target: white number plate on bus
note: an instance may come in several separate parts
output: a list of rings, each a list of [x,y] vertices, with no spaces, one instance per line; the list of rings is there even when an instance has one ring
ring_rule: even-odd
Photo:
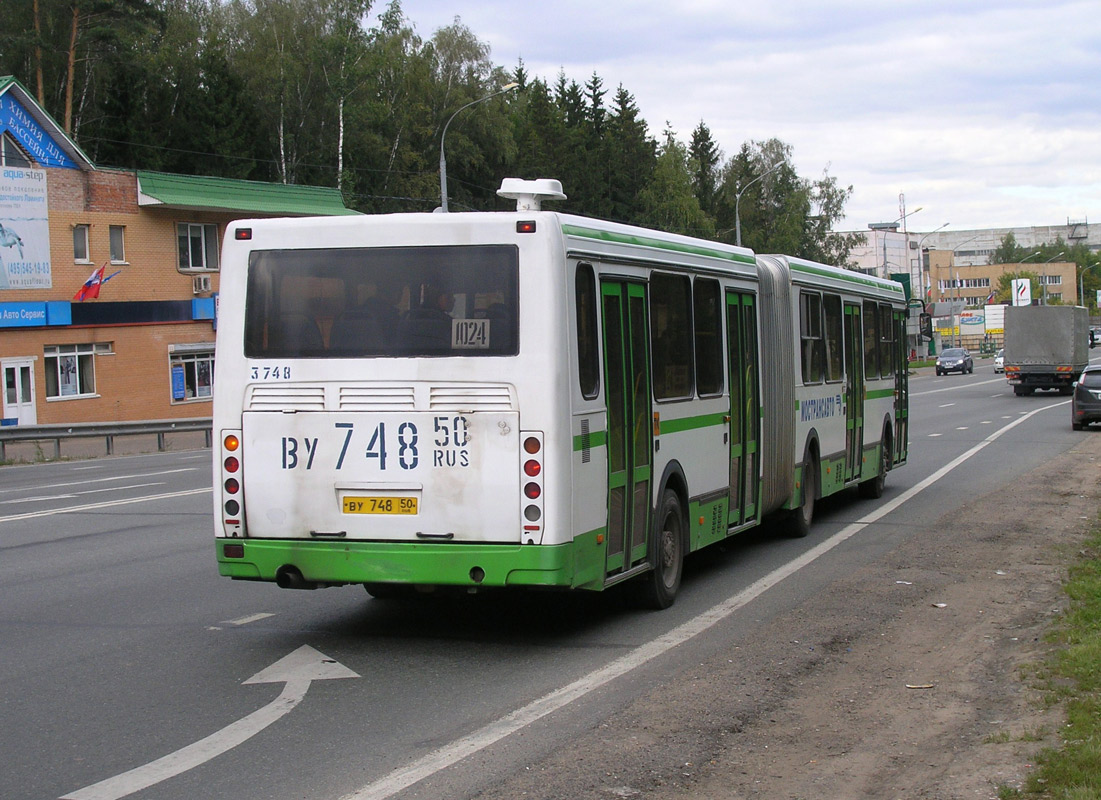
[[[414,515],[418,514],[418,499],[414,497],[364,496],[348,496],[343,498],[342,509],[344,514],[381,514]]]

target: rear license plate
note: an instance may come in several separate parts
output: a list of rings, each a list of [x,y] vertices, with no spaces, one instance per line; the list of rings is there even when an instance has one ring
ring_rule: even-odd
[[[366,496],[348,496],[343,498],[342,505],[342,511],[346,514],[381,514],[414,515],[418,514],[418,500],[414,497]]]

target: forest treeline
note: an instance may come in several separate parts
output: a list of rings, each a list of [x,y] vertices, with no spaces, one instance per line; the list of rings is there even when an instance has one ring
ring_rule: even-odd
[[[793,166],[791,146],[777,139],[747,142],[727,158],[702,119],[685,143],[673,130],[652,131],[627,87],[608,88],[596,72],[580,82],[561,73],[552,80],[529,74],[522,62],[509,69],[492,63],[489,47],[458,19],[423,39],[397,0],[375,10],[370,0],[23,0],[8,7],[0,40],[0,73],[16,76],[98,166],[340,187],[348,206],[369,213],[431,210],[440,204],[439,169],[441,132],[457,110],[514,82],[520,86],[461,112],[446,129],[446,154],[450,210],[509,208],[495,193],[503,177],[559,178],[569,199],[554,205],[563,210],[734,243],[739,218],[743,244],[761,252],[782,252],[844,266],[859,234],[833,234],[851,192],[825,171],[815,178],[800,177]]]

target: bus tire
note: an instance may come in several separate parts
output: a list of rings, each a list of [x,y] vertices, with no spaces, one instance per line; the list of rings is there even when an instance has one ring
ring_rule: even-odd
[[[818,464],[817,457],[809,448],[804,460],[802,479],[802,498],[800,506],[792,511],[788,520],[788,534],[794,538],[804,538],[810,533],[818,491]]]
[[[867,499],[879,499],[883,494],[885,486],[887,473],[890,467],[890,455],[891,445],[890,436],[885,433],[881,440],[879,450],[880,454],[877,475],[869,480],[861,482],[858,486],[858,490],[861,497]]]
[[[672,489],[666,489],[663,493],[654,528],[651,553],[652,569],[639,580],[639,603],[643,607],[655,610],[662,610],[672,605],[678,592],[682,577],[687,541],[687,523],[679,496]]]

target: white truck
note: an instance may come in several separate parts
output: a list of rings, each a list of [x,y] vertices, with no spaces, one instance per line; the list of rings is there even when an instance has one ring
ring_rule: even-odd
[[[1007,380],[1018,396],[1032,394],[1035,389],[1056,389],[1062,394],[1071,394],[1073,383],[1088,363],[1088,352],[1090,345],[1088,310],[1079,306],[1028,306],[1009,307],[1005,309],[1004,367]]]

